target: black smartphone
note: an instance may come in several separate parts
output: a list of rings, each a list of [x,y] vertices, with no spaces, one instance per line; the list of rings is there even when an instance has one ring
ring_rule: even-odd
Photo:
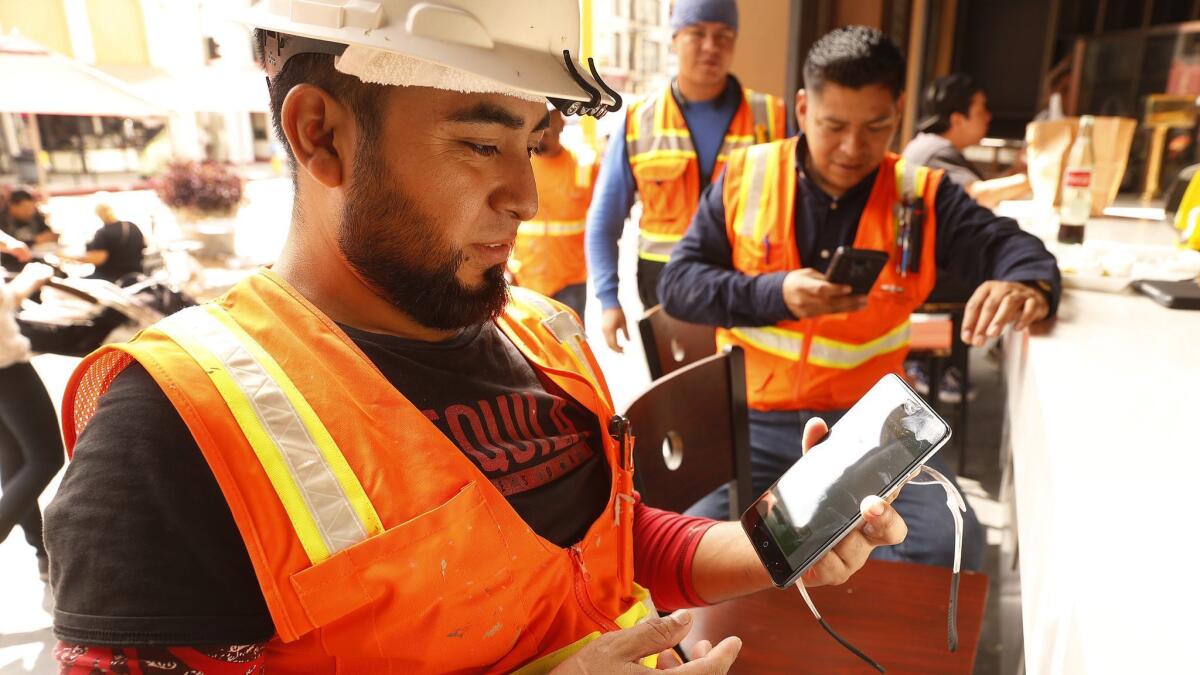
[[[871,494],[886,498],[898,489],[951,438],[950,426],[897,375],[886,375],[831,428],[826,437],[799,460],[741,516],[742,525],[775,585],[781,589],[790,585],[817,560],[861,523],[860,501]]]
[[[840,246],[835,252],[830,263],[826,277],[832,283],[851,286],[853,295],[861,295],[869,293],[879,275],[887,263],[889,255],[885,252],[877,250],[852,248],[847,246]]]

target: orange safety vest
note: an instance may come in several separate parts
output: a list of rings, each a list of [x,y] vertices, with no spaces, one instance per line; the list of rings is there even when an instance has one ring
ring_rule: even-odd
[[[656,95],[632,104],[626,118],[627,157],[643,209],[639,225],[639,258],[666,263],[674,246],[684,235],[698,206],[701,191],[699,162],[687,123],[669,85]],[[743,99],[728,127],[711,175],[713,182],[719,177],[730,153],[739,148],[784,138],[786,134],[786,112],[782,99],[766,94],[743,89]]]
[[[587,282],[587,273],[584,246],[585,220],[598,170],[596,162],[584,164],[569,150],[564,148],[556,157],[546,157],[535,154],[531,160],[538,192],[539,208],[534,218],[521,224],[509,267],[516,284],[551,297],[568,286]]]
[[[782,322],[772,327],[739,327],[717,330],[718,346],[739,345],[745,350],[749,406],[759,410],[847,410],[886,373],[901,373],[909,345],[910,315],[930,293],[936,279],[935,248],[936,239],[935,196],[942,172],[906,164],[897,154],[886,154],[858,226],[854,247],[888,252],[889,261],[869,294],[869,306],[864,310]],[[797,174],[797,137],[754,147],[731,154],[724,184],[723,200],[734,268],[749,275],[800,269],[807,265],[800,259],[794,231]],[[903,274],[899,271],[900,248],[896,231],[896,209],[902,197],[924,200],[926,211],[919,272]]]
[[[563,549],[536,535],[489,480],[411,403],[403,397],[335,324],[274,273],[264,270],[245,280],[219,300],[174,314],[125,344],[107,346],[85,358],[68,385],[63,412],[67,445],[72,448],[113,378],[134,359],[145,367],[169,398],[195,438],[221,488],[244,541],[277,632],[266,648],[267,668],[274,673],[546,672],[603,632],[628,627],[655,613],[647,592],[633,583],[631,440],[627,433],[604,437],[604,453],[611,470],[611,499],[579,544]],[[512,301],[497,323],[535,368],[608,424],[614,409],[604,379],[570,311],[529,291],[514,288]],[[475,434],[487,439],[486,425],[475,422]]]

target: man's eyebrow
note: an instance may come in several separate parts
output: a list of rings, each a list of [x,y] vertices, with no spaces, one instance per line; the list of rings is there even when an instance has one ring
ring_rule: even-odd
[[[448,121],[457,123],[476,124],[494,124],[515,130],[519,130],[525,127],[525,120],[520,116],[496,104],[485,102],[481,102],[470,107],[459,110],[448,116]]]
[[[542,131],[548,128],[550,124],[550,113],[548,112],[537,124],[533,129],[533,132]]]

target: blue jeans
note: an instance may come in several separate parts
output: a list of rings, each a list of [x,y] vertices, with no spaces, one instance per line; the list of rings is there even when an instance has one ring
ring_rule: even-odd
[[[909,485],[902,490],[893,505],[906,522],[909,532],[904,542],[896,546],[876,548],[872,555],[874,559],[911,562],[948,567],[953,565],[955,537],[953,518],[946,505],[945,493],[940,485]],[[779,411],[765,412],[749,410],[752,483],[755,496],[764,492],[802,456],[802,431],[809,418],[820,417],[831,426],[841,418],[845,411]],[[968,570],[980,570],[983,561],[984,533],[970,504],[963,515],[964,531],[962,567]],[[688,510],[688,514],[720,519],[728,518],[728,487],[722,487],[699,501]],[[939,455],[935,455],[927,464],[942,473],[957,485],[956,475]]]

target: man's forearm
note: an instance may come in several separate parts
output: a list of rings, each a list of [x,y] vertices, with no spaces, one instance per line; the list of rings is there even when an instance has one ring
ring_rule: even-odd
[[[977,181],[968,186],[967,193],[981,205],[990,208],[994,208],[1002,201],[1015,198],[1023,195],[1030,190],[1027,176],[1023,173],[987,180]]]
[[[716,603],[771,588],[772,583],[739,522],[723,522],[709,528],[698,545],[693,562],[693,586],[697,594],[707,603]]]

